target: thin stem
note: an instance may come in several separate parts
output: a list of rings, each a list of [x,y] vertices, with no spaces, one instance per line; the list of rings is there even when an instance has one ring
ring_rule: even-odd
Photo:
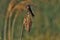
[[[13,20],[12,25],[12,40],[13,40],[13,39],[14,27],[17,16],[18,18],[19,13],[16,13],[16,14]]]
[[[21,35],[20,40],[22,40],[24,28],[24,26],[22,24]]]
[[[6,35],[7,23],[7,17],[5,20],[4,31],[4,40],[6,40]]]
[[[5,20],[4,31],[4,40],[6,40],[6,35],[7,29],[7,25],[9,17],[9,12],[11,11],[7,11],[6,17]]]
[[[11,29],[11,22],[12,14],[14,13],[10,13],[9,18],[8,30],[8,40],[11,40],[10,35],[11,37],[10,31],[11,33],[10,29],[11,31],[10,27]]]
[[[9,27],[7,26],[8,17],[9,17],[11,11],[15,5],[18,1],[16,0],[11,0],[11,2],[9,4],[6,17],[5,20],[4,31],[4,40],[6,40],[6,35],[7,27],[8,27],[8,31],[9,33],[8,34],[10,35],[10,19],[9,21],[9,25],[8,23]]]

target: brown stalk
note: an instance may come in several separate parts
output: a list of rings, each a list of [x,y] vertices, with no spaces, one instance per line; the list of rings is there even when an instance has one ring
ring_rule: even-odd
[[[7,27],[8,27],[8,33],[9,31],[8,35],[9,34],[8,38],[10,35],[10,21],[8,22],[6,21],[8,21],[10,13],[14,6],[16,2],[14,1],[16,0],[11,0],[11,1],[8,6],[6,15],[4,28],[4,40],[8,40],[6,39],[7,35],[6,37]],[[8,23],[9,26],[7,26],[7,23]],[[10,38],[8,39],[10,40]],[[15,3],[14,4],[14,2],[15,2]]]

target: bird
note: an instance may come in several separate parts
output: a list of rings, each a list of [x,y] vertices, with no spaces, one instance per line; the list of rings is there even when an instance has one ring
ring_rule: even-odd
[[[25,14],[23,22],[23,29],[24,27],[26,31],[29,32],[30,32],[32,24],[32,18],[30,12],[26,13],[28,14]]]

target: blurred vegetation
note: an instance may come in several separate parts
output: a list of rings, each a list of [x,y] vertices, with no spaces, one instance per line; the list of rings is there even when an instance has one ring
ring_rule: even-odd
[[[33,23],[32,26],[31,31],[32,32],[28,33],[25,31],[24,30],[23,36],[23,40],[60,40],[60,0],[32,0],[35,5],[36,3],[36,6],[32,6],[32,9],[35,15],[35,16],[36,17],[32,18]],[[8,5],[10,0],[0,0],[0,40],[3,40],[3,35],[4,21],[5,17]],[[18,17],[15,24],[14,36],[14,40],[19,40],[20,38],[22,25],[23,19],[25,12],[24,12],[19,16]],[[21,0],[19,0],[19,1],[20,1]]]

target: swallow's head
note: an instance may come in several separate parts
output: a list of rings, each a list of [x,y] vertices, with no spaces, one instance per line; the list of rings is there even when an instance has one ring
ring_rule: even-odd
[[[26,5],[28,6],[26,7],[30,15],[31,14],[34,18],[34,13],[33,13],[31,8],[30,5]]]

